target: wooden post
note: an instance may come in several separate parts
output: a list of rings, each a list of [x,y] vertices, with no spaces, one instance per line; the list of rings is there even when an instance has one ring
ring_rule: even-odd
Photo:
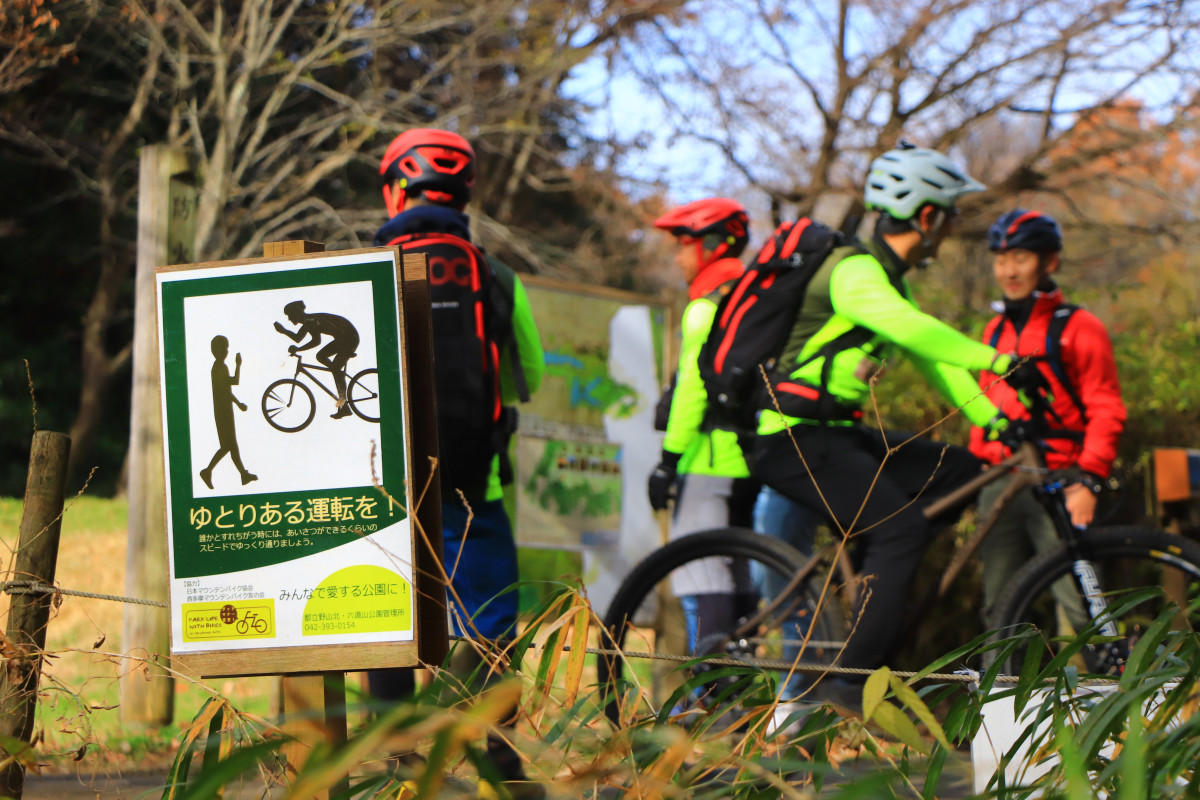
[[[183,149],[149,145],[142,150],[140,163],[131,428],[129,451],[129,509],[126,592],[130,596],[167,602],[169,594],[169,562],[167,550],[165,487],[154,271],[156,266],[193,261],[198,194],[188,157]],[[150,678],[134,663],[121,680],[120,716],[127,727],[151,727],[170,724],[174,709],[174,681],[166,669],[169,649],[169,612],[166,608],[127,604],[124,611],[124,633],[122,645],[125,652],[145,656]]]
[[[426,600],[417,604],[418,650],[421,662],[440,665],[447,655],[449,633],[445,583],[442,577],[443,561],[440,478],[427,458],[418,458],[414,460],[410,479],[415,487],[414,497],[428,485],[430,490],[423,503],[412,511],[414,543],[414,583],[417,596]],[[408,361],[410,391],[406,399],[414,419],[437,421],[436,409],[433,335],[430,315],[413,313],[414,309],[429,308],[428,264],[424,254],[405,254],[402,259],[405,303],[402,320],[409,354],[423,355]],[[438,454],[438,431],[435,424],[427,424],[410,430],[409,446],[418,454]]]
[[[284,676],[281,681],[282,729],[290,738],[282,750],[289,766],[299,770],[308,756],[314,743],[322,738],[334,747],[344,744],[347,738],[345,675],[340,672],[320,672],[316,673]],[[324,252],[324,243],[301,240],[264,243],[264,257],[283,257]],[[348,789],[348,777],[333,787],[332,794],[338,794]],[[322,791],[317,800],[323,800],[331,793]]]
[[[54,584],[70,439],[62,433],[38,432],[33,439],[15,567],[14,579]],[[31,740],[42,656],[52,597],[35,591],[23,593],[14,590],[11,595],[6,644],[14,650],[0,675],[0,735],[27,743]],[[0,795],[20,800],[23,790],[24,766],[18,759],[0,769]]]

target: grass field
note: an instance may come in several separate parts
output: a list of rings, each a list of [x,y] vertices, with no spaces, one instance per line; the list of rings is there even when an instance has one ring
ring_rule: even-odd
[[[181,728],[189,722],[212,690],[229,698],[236,708],[267,717],[276,678],[225,679],[208,684],[199,681],[176,680],[174,722],[161,728],[136,730],[121,723],[119,677],[135,663],[121,657],[129,649],[121,639],[125,604],[104,600],[64,596],[60,606],[53,610],[47,631],[47,649],[51,655],[44,664],[35,730],[44,736],[39,752],[48,770],[159,769],[171,760]],[[124,500],[84,497],[69,500],[64,512],[55,583],[63,589],[125,596],[127,506]],[[22,510],[20,499],[0,498],[0,550],[5,580],[11,580]],[[0,594],[0,612],[7,621],[8,594]]]

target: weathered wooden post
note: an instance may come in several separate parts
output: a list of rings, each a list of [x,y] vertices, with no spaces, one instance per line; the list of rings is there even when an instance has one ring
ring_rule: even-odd
[[[129,454],[129,511],[126,592],[129,596],[161,601],[168,600],[169,572],[167,549],[165,494],[154,271],[157,266],[192,261],[198,195],[185,150],[163,146],[147,146],[141,152],[140,169],[131,423]],[[146,655],[151,680],[139,669],[128,669],[121,683],[120,718],[129,726],[155,726],[169,724],[173,716],[174,682],[165,668],[169,649],[169,614],[165,608],[127,604],[124,611],[123,650]]]
[[[49,585],[54,581],[59,544],[70,439],[62,433],[37,432],[33,441],[13,579]],[[6,635],[7,645],[14,649],[0,675],[0,735],[28,743],[32,733],[41,663],[52,598],[50,594],[31,589],[12,591]],[[0,770],[0,795],[20,799],[23,791],[24,766],[16,759]]]

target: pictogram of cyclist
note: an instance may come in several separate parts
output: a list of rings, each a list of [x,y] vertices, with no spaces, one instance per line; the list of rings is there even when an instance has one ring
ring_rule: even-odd
[[[346,401],[346,366],[350,358],[354,357],[360,341],[358,331],[350,321],[341,316],[329,313],[308,313],[304,301],[296,300],[286,304],[283,310],[288,319],[300,328],[293,332],[279,322],[274,323],[275,330],[289,337],[296,344],[289,346],[288,352],[293,355],[320,345],[325,335],[332,339],[316,353],[316,360],[331,371],[337,391],[337,410],[330,416],[335,419],[351,416],[352,411]],[[308,336],[308,341],[300,344]]]

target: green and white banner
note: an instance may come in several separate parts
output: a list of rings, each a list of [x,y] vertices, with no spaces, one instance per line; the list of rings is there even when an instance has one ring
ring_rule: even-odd
[[[405,422],[396,254],[380,249],[269,262],[216,264],[158,271],[157,282],[171,580],[172,652],[187,652],[413,640],[412,539],[407,511]]]

